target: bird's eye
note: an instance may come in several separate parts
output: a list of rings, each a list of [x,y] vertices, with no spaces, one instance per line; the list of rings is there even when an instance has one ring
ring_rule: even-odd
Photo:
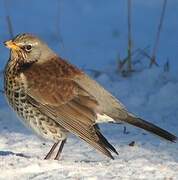
[[[32,48],[32,45],[25,45],[24,47],[25,51],[30,52]]]

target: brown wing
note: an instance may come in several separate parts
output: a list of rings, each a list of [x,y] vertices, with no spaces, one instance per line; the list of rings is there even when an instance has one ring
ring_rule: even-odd
[[[117,153],[115,149],[112,147],[95,126],[96,114],[98,110],[98,103],[95,98],[77,84],[73,79],[84,74],[72,66],[63,61],[59,61],[58,59],[54,59],[42,64],[36,64],[32,65],[29,69],[25,70],[23,73],[28,83],[27,93],[29,97],[29,102],[30,102],[37,107],[44,113],[48,116],[53,119],[66,129],[74,134],[78,136],[109,157],[113,158],[110,152],[110,150]]]

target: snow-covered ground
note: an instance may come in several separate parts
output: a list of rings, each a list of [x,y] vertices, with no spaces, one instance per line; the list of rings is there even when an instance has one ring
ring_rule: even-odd
[[[126,53],[126,40],[127,36],[126,25],[126,11],[127,5],[125,0],[115,0],[111,1],[103,0],[67,0],[53,1],[48,0],[42,1],[38,1],[34,0],[28,1],[28,8],[26,1],[18,0],[10,1],[8,10],[13,22],[13,28],[15,33],[26,32],[31,32],[37,34],[46,41],[57,52],[81,68],[86,69],[98,69],[104,73],[94,78],[99,82],[107,89],[120,99],[129,110],[147,120],[151,121],[177,135],[178,137],[178,78],[177,74],[178,68],[178,55],[177,46],[178,28],[177,24],[178,8],[178,4],[177,0],[168,1],[167,11],[161,38],[158,56],[158,61],[161,67],[151,69],[141,68],[148,64],[146,58],[143,64],[136,67],[140,70],[131,77],[124,78],[117,74],[115,61],[119,53],[123,58]],[[1,94],[0,103],[0,179],[6,180],[19,179],[84,179],[88,180],[109,179],[178,179],[178,143],[169,143],[158,138],[146,132],[127,125],[127,134],[123,133],[124,125],[117,125],[105,124],[101,126],[103,133],[119,152],[119,156],[115,156],[115,160],[109,160],[80,140],[73,136],[69,138],[65,147],[60,161],[48,160],[42,160],[50,148],[52,144],[40,139],[24,127],[7,105],[3,96]],[[158,20],[160,12],[161,0],[154,1],[154,0],[147,1],[135,0],[133,10],[133,24],[134,48],[145,47],[153,44]],[[8,38],[7,27],[5,19],[4,1],[0,0],[0,15],[1,19],[0,38],[2,42]],[[0,46],[1,56],[0,64],[2,69],[8,57],[8,51],[2,46]],[[170,72],[163,72],[163,65],[168,57],[171,64]],[[59,31],[63,41],[63,45],[57,40]],[[128,146],[132,141],[136,142],[134,146]],[[95,76],[90,71],[90,76]],[[56,11],[60,8],[60,13]]]

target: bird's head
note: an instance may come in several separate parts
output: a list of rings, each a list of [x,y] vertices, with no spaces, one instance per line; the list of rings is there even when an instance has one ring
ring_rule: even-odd
[[[43,62],[52,55],[54,55],[54,52],[41,40],[37,37],[33,35],[29,34],[22,34],[18,35],[14,38],[12,40],[6,41],[4,43],[7,48],[11,49],[10,53],[11,55],[11,60],[15,60],[14,59],[20,64],[30,64],[36,62]]]

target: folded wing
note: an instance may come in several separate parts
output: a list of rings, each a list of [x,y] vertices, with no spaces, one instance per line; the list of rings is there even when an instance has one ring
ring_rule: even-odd
[[[113,159],[110,151],[117,152],[114,148],[104,137],[96,126],[96,114],[100,111],[98,103],[94,96],[92,96],[85,90],[76,83],[73,79],[77,76],[83,75],[79,71],[70,70],[74,72],[72,75],[68,75],[62,76],[55,71],[60,71],[58,66],[55,61],[52,62],[50,60],[50,67],[48,63],[38,66],[39,65],[34,65],[29,69],[23,72],[23,74],[28,81],[28,84],[26,92],[28,96],[28,101],[39,109],[39,110],[58,123],[63,127],[69,131],[82,139],[107,156]],[[45,72],[45,67],[47,66],[48,72]],[[51,65],[54,62],[53,66]]]

